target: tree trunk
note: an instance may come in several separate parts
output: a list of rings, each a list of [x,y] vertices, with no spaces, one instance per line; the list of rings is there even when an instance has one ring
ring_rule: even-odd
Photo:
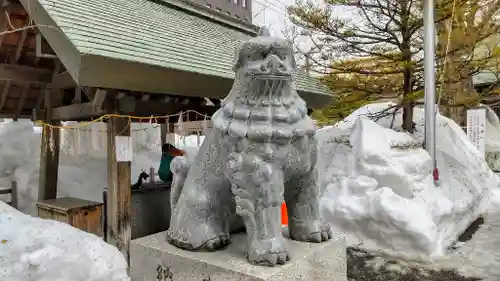
[[[412,94],[412,69],[406,66],[403,75],[403,104],[402,129],[412,134],[414,130],[413,119],[413,114],[414,102],[412,99],[408,99],[408,95]]]
[[[463,62],[461,58],[451,57],[451,61],[445,74],[449,78],[444,81],[442,96],[444,96],[445,104],[449,106],[444,109],[444,115],[456,122],[460,126],[465,126],[466,118],[466,107],[475,106],[477,101],[479,98],[473,87],[473,84],[471,80],[469,67],[466,66],[456,70],[455,66]]]
[[[401,15],[401,33],[402,39],[400,47],[402,58],[404,63],[403,76],[403,95],[402,106],[403,110],[402,123],[402,129],[412,134],[414,130],[413,119],[413,114],[414,102],[413,98],[409,97],[413,90],[413,75],[412,54],[410,45],[411,41],[411,35],[408,28],[409,24],[410,16],[410,6],[408,1],[400,1]]]
[[[448,50],[454,50],[458,48],[464,48],[459,52],[455,52],[446,56],[446,47],[448,44],[448,33],[461,31],[465,34],[474,33],[474,21],[477,16],[478,8],[477,3],[471,3],[467,9],[460,9],[455,12],[452,22],[446,21],[437,24],[438,40],[437,50],[442,60],[448,59],[443,74],[441,100],[443,105],[442,113],[454,121],[460,126],[464,126],[466,119],[466,108],[470,106],[474,106],[475,100],[479,98],[474,89],[470,75],[471,71],[471,65],[463,61],[463,57],[474,52],[475,44],[468,46],[458,40],[450,40]]]

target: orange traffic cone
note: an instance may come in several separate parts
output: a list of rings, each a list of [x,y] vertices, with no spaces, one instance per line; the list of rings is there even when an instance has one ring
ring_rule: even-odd
[[[288,221],[287,208],[285,203],[282,203],[281,210],[281,221],[282,225],[288,225]]]

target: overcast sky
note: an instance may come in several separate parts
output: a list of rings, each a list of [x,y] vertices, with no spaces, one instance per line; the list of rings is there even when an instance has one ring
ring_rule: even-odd
[[[269,29],[272,36],[285,37],[284,30],[293,26],[288,17],[286,7],[294,4],[296,0],[252,0],[253,23],[256,25],[265,26]],[[341,18],[351,18],[356,14],[351,11],[343,8],[337,8],[334,12],[335,15]],[[312,45],[306,38],[301,38],[296,41],[300,46],[300,49],[304,52],[308,51]],[[304,1],[316,3],[325,3],[321,0],[300,0]]]
[[[294,0],[252,0],[252,11],[254,16],[253,23],[257,25],[265,25],[270,30],[271,35],[283,37],[283,33],[282,32],[286,25],[290,25],[289,21],[286,14],[286,6],[294,3]]]

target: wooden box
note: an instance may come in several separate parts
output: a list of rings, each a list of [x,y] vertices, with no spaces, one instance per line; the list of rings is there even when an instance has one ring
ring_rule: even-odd
[[[103,205],[102,203],[69,197],[60,198],[42,201],[37,202],[38,217],[45,219],[50,219],[55,220],[69,224],[74,227],[102,237],[103,233],[102,222],[102,213]]]

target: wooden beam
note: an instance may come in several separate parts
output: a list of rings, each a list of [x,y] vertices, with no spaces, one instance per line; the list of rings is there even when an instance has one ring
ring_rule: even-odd
[[[116,95],[116,99],[119,100],[120,100],[126,97],[128,95],[124,92],[118,92]]]
[[[181,111],[194,110],[201,113],[205,113],[210,116],[220,107],[214,106],[206,106],[191,104],[193,105],[188,105],[172,103],[168,103],[168,104],[156,101],[136,101],[135,105],[134,114],[136,116],[147,117],[153,115],[166,115],[180,113]]]
[[[13,117],[13,121],[17,121],[20,115],[25,104],[25,101],[30,90],[30,84],[26,84],[24,87],[23,91],[20,98],[18,102],[16,111]]]
[[[93,100],[97,90],[97,88],[91,87],[82,87],[82,89],[84,93],[87,97],[89,101],[91,101]]]
[[[42,49],[42,45],[44,40],[44,38],[40,32],[37,32],[35,35],[35,51],[36,57],[43,58],[56,59],[58,58],[57,55],[49,53],[44,53]]]
[[[28,33],[28,29],[23,29],[25,30],[22,30],[21,34],[17,47],[15,55],[13,59],[13,63],[17,63],[19,60],[21,56],[27,37]],[[29,24],[29,20],[25,22],[27,23],[25,24]]]
[[[6,30],[7,30],[9,21],[10,13],[10,6],[8,5],[2,5],[2,6],[0,9],[0,14],[1,12],[0,18],[2,19],[0,25],[1,30],[2,32]],[[5,36],[6,35],[1,35],[0,38],[0,49],[3,44],[3,43]]]
[[[72,101],[72,103],[81,103],[82,99],[82,91],[81,87],[78,87],[78,85],[75,89],[74,97]]]
[[[8,95],[9,92],[11,87],[11,81],[5,81],[2,93],[0,99],[0,111],[2,110],[5,105]]]
[[[72,88],[76,86],[77,85],[75,81],[73,79],[69,72],[65,71],[66,72],[59,73],[55,75],[54,76],[52,82],[54,87],[57,88],[63,89]]]
[[[127,95],[120,99],[118,99],[118,105],[119,111],[120,113],[131,114],[135,115],[136,109],[136,105],[138,102],[134,96],[127,96]],[[149,117],[151,115],[150,113]]]
[[[42,200],[55,199],[57,196],[58,171],[59,161],[59,147],[60,141],[59,137],[60,131],[58,128],[51,128],[47,126],[44,126],[42,131],[40,161],[39,179],[38,200]],[[51,120],[52,96],[52,91],[57,91],[57,89],[46,89],[45,100],[45,122],[55,125],[60,125],[60,122]]]
[[[52,71],[48,69],[44,69],[33,67],[17,65],[9,64],[0,64],[0,80],[13,81],[25,82],[34,83],[51,83],[52,79]]]
[[[47,91],[46,86],[42,86],[37,98],[37,101],[35,107],[32,111],[30,119],[35,120],[45,120],[45,114],[41,107],[43,101],[45,101],[45,95],[51,95],[51,106],[57,106],[61,104],[63,98],[64,92],[56,87],[52,87],[53,91]],[[53,60],[54,68],[52,74],[52,81],[54,76],[58,73],[62,65],[62,63],[58,60]]]
[[[44,87],[42,87],[40,92],[39,93],[37,97],[37,99],[33,114],[33,117],[37,115],[35,114],[40,111],[42,106],[42,102],[44,101]],[[34,120],[36,119],[35,117]]]
[[[107,202],[107,242],[117,247],[125,257],[128,263],[130,261],[131,220],[131,162],[117,162],[115,151],[116,142],[115,137],[119,134],[122,136],[130,136],[130,127],[127,120],[122,118],[113,118],[108,120],[107,125],[107,136],[108,140],[107,151],[108,173]],[[114,108],[118,106],[115,103]]]
[[[107,95],[107,90],[99,89],[97,89],[92,100],[92,104],[95,110],[100,111],[102,111],[103,105]]]
[[[52,120],[64,121],[81,120],[86,119],[104,114],[104,110],[99,110],[95,108],[92,102],[85,103],[75,104],[64,106],[56,107],[52,109]]]
[[[204,103],[203,101],[202,105],[207,106],[215,106],[215,103],[210,100],[210,99],[205,97],[204,99]]]
[[[103,108],[104,101],[106,97],[106,90],[100,90],[95,92],[94,98],[91,102],[81,103],[77,103],[69,105],[57,107],[53,108],[51,114],[51,120],[60,121],[71,121],[86,120],[90,118],[99,116],[104,114],[107,112]],[[34,116],[35,120],[41,120],[39,119],[45,115],[44,111],[40,110]]]
[[[121,113],[132,114],[135,116],[148,117],[152,115],[163,115],[176,114],[183,111],[192,110],[211,116],[220,107],[214,106],[188,105],[176,104],[167,104],[156,101],[142,101],[138,100],[130,101],[133,97],[125,97],[118,101],[117,111]],[[109,109],[96,106],[102,98],[102,94],[94,96],[99,100],[79,104],[75,104],[52,108],[51,120],[58,121],[69,121],[88,120],[94,117],[100,116],[104,114],[110,113]],[[32,117],[36,120],[42,120],[45,115],[44,110],[40,110]]]

